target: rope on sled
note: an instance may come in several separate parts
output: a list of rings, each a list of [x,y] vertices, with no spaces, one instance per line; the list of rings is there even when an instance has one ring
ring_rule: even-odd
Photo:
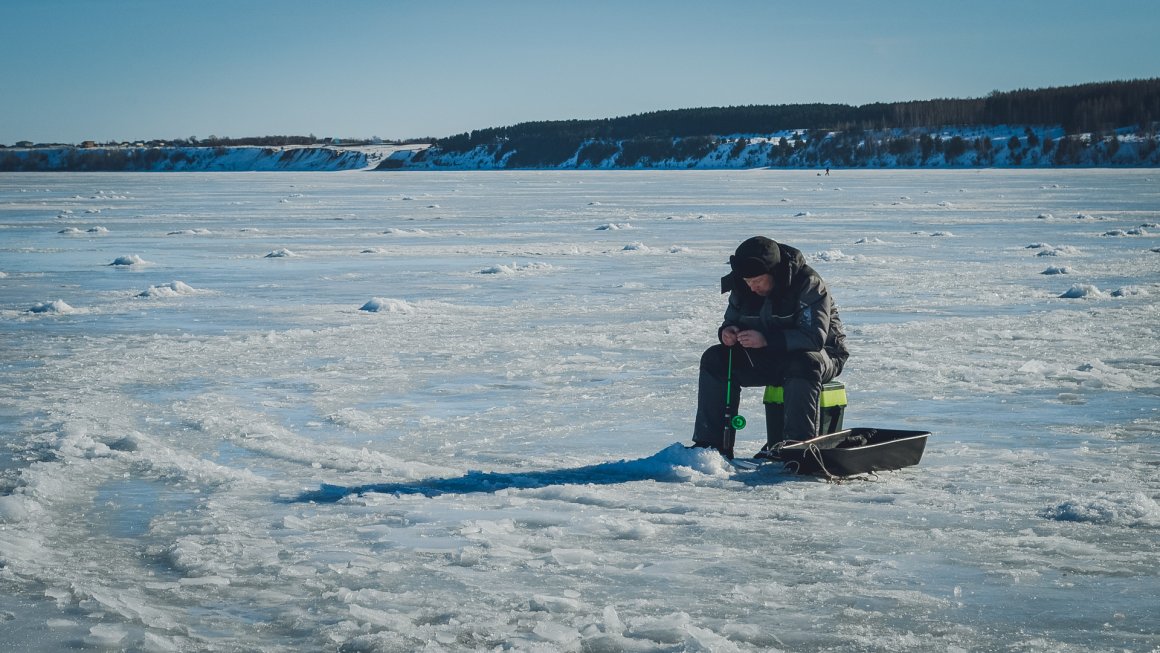
[[[821,451],[817,445],[811,444],[806,451],[814,458],[822,472],[825,474],[827,482],[839,485],[846,481],[852,481],[857,480],[871,482],[878,480],[878,476],[875,472],[871,472],[867,475],[842,477],[831,473],[825,466]]]
[[[821,450],[816,444],[811,444],[806,450],[807,455],[812,456],[825,476],[827,483],[837,484],[839,485],[846,481],[862,481],[873,482],[879,480],[879,475],[873,471],[861,476],[841,476],[831,473],[825,465]],[[798,444],[800,441],[779,441],[769,450],[775,458],[780,457],[781,449],[790,444]],[[793,474],[801,473],[801,463],[795,459],[784,463],[783,468]]]
[[[825,465],[820,449],[815,445],[811,444],[807,450],[808,454],[812,456],[817,463],[820,469],[826,477],[827,482],[841,485],[842,477],[832,474]]]

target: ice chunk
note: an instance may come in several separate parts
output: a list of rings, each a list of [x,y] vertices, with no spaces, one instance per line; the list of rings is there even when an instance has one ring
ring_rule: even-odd
[[[1072,286],[1069,290],[1060,295],[1060,298],[1067,298],[1071,299],[1082,298],[1098,298],[1104,296],[1102,292],[1095,286],[1090,284],[1077,284]]]
[[[410,313],[415,309],[406,301],[396,299],[380,298],[373,298],[361,306],[359,310],[367,312]]]
[[[112,266],[121,266],[125,267],[145,264],[148,262],[137,255],[126,255],[122,256],[118,256],[115,260],[108,265]]]
[[[90,646],[99,647],[116,647],[128,634],[126,628],[123,626],[111,624],[99,624],[90,628],[89,635],[84,638],[84,642]]]
[[[151,286],[144,291],[138,293],[137,297],[172,297],[195,294],[202,292],[181,281],[174,281],[167,284],[162,284],[158,286]]]
[[[76,312],[74,308],[62,300],[58,299],[53,301],[36,304],[28,309],[28,312],[38,314],[66,314]]]
[[[23,502],[20,498],[13,496],[0,496],[0,523],[13,523],[25,520],[29,514]]]

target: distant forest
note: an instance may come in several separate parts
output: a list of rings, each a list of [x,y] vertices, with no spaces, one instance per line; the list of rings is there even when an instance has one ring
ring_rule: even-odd
[[[607,119],[542,121],[482,129],[441,138],[394,141],[284,136],[225,138],[214,136],[163,141],[53,145],[20,142],[11,148],[0,146],[0,171],[218,170],[240,165],[231,148],[254,145],[264,151],[245,160],[259,169],[365,168],[369,160],[358,151],[360,146],[391,144],[403,146],[378,161],[377,170],[504,169],[671,169],[852,167],[1029,167],[1084,166],[1160,167],[1160,78],[999,92],[977,99],[935,99],[861,105],[821,104],[760,105],[668,110]]]
[[[964,128],[1001,125],[1060,126],[1066,134],[1090,134],[1096,138],[1128,126],[1153,137],[1160,117],[1160,78],[1155,78],[992,93],[980,99],[939,99],[862,105],[828,104],[761,105],[657,111],[620,118],[531,122],[474,131],[437,139],[428,155],[465,153],[479,149],[490,151],[497,157],[508,156],[506,167],[554,166],[576,155],[578,164],[601,161],[619,150],[624,158],[632,158],[637,151],[650,155],[693,156],[709,148],[714,138],[727,135],[766,135],[789,130],[851,134],[874,131],[951,127]]]

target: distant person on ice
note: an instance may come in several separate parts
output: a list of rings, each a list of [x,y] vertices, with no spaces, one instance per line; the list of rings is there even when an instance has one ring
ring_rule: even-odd
[[[759,235],[742,242],[730,260],[731,272],[721,279],[722,293],[730,293],[722,324],[718,330],[719,344],[706,349],[700,361],[697,411],[693,439],[695,447],[714,447],[730,458],[733,452],[723,450],[726,421],[726,384],[729,354],[732,348],[732,386],[728,395],[735,415],[742,387],[781,385],[784,390],[784,431],[787,440],[805,440],[817,436],[821,386],[839,375],[849,355],[837,308],[822,278],[807,264],[801,251]]]

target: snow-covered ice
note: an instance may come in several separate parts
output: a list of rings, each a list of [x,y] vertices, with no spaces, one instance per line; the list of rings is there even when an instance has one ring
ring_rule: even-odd
[[[415,309],[407,302],[400,300],[381,298],[372,298],[360,307],[360,310],[370,312],[409,312]]]
[[[138,297],[153,298],[175,297],[185,295],[191,295],[203,292],[181,281],[174,281],[172,282],[151,286],[137,295]]]
[[[124,255],[116,257],[109,265],[112,266],[119,266],[124,267],[145,265],[148,262],[138,255]]]
[[[37,303],[29,308],[28,312],[36,314],[61,314],[75,312],[74,308],[62,300],[54,300],[52,301]]]
[[[1160,581],[1159,449],[1160,191],[1149,170],[832,171],[835,187],[819,186],[815,171],[0,174],[0,649],[190,651],[1155,651]],[[839,485],[769,469],[737,471],[711,452],[688,449],[698,358],[713,339],[725,303],[717,285],[733,246],[758,233],[800,248],[832,286],[851,340],[846,425],[932,430],[921,465]],[[764,438],[759,391],[745,392],[739,448],[752,453]],[[61,222],[100,209],[101,238],[61,237]],[[1046,251],[1068,264],[1043,268]]]

